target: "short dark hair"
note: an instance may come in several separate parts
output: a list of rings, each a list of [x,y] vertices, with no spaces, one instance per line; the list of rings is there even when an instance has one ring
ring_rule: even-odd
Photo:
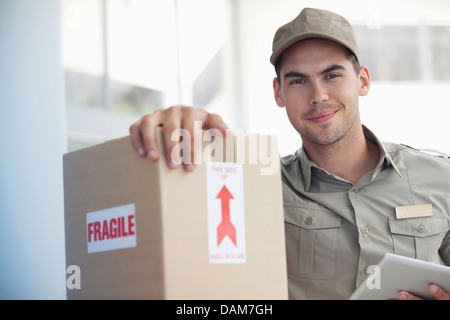
[[[344,46],[346,58],[352,62],[353,68],[356,74],[357,75],[358,75],[361,68],[361,66],[355,54],[350,50]],[[282,60],[283,55],[282,54],[275,65],[275,70],[278,84],[281,84],[280,75]]]

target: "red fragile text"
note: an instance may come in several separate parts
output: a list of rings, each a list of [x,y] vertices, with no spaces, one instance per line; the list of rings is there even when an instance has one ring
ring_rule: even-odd
[[[135,234],[135,230],[134,215],[129,215],[125,217],[112,218],[108,220],[98,221],[92,222],[88,224],[88,242],[119,238],[124,237]]]

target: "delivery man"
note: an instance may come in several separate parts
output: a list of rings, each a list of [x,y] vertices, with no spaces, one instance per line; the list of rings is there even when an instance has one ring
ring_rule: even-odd
[[[402,145],[380,142],[373,132],[361,124],[358,97],[368,95],[371,81],[368,67],[361,66],[356,39],[352,27],[346,19],[329,11],[305,8],[294,20],[279,28],[273,40],[273,51],[269,61],[275,66],[276,77],[273,81],[274,98],[278,106],[285,109],[291,123],[301,136],[303,145],[295,154],[282,158],[281,162],[289,288],[289,297],[293,299],[347,299],[366,275],[368,266],[376,264],[385,252],[389,252],[442,264],[450,265],[450,158],[432,156]],[[171,149],[179,142],[170,140],[172,130],[183,128],[193,132],[194,120],[201,121],[204,129],[215,128],[226,134],[227,127],[219,116],[198,108],[176,106],[144,116],[130,127],[132,145],[140,156],[154,160],[158,159],[161,151],[156,148],[156,126],[163,126],[169,167],[177,167],[177,160],[170,157]],[[427,289],[438,299],[449,299],[450,295],[436,284],[431,284]],[[406,215],[400,220],[395,213],[396,207],[407,207]],[[400,290],[398,299],[419,299],[410,293]],[[422,211],[407,208],[431,203]],[[194,170],[194,165],[186,160],[185,170]]]

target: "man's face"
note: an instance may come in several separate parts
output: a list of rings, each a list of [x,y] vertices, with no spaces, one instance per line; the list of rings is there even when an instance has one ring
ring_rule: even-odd
[[[344,47],[332,41],[312,39],[299,42],[283,52],[279,83],[274,79],[274,91],[277,104],[281,107],[286,107],[287,114],[291,123],[300,134],[303,141],[321,145],[333,144],[345,136],[353,126],[360,125],[358,101],[358,97],[368,93],[370,85],[370,80],[367,68],[364,67],[356,74],[352,63],[346,54]]]

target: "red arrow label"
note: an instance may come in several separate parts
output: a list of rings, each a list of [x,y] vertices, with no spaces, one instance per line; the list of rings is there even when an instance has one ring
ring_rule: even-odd
[[[229,203],[230,199],[234,199],[233,197],[225,185],[224,185],[219,193],[216,198],[221,200],[222,221],[220,223],[217,229],[217,245],[218,247],[227,234],[236,247],[237,246],[236,241],[236,230],[230,220],[230,210]]]

